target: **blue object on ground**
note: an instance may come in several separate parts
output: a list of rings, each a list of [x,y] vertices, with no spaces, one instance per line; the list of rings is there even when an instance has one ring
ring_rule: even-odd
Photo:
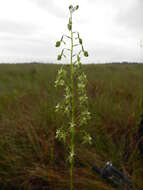
[[[110,161],[106,163],[103,168],[100,168],[96,166],[96,164],[92,167],[93,171],[95,171],[97,173],[104,179],[109,183],[112,185],[117,187],[118,186],[122,185],[126,186],[130,188],[132,187],[132,182],[130,178],[122,173],[122,172],[117,169],[113,166],[111,161]]]

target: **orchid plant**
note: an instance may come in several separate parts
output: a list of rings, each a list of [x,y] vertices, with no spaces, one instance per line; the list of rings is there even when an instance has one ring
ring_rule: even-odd
[[[82,142],[83,144],[87,143],[91,144],[92,139],[90,135],[86,131],[86,127],[91,116],[88,110],[88,98],[86,93],[87,79],[86,74],[82,71],[81,56],[88,57],[88,52],[84,48],[82,39],[79,32],[73,31],[73,13],[80,8],[77,4],[77,6],[69,5],[70,18],[69,16],[67,27],[70,34],[68,35],[63,35],[60,40],[56,42],[56,48],[62,47],[61,53],[57,56],[57,60],[62,60],[62,58],[69,54],[70,60],[70,80],[66,69],[65,69],[63,64],[58,72],[57,78],[55,82],[55,87],[62,87],[64,90],[64,97],[63,101],[57,104],[55,110],[57,112],[59,112],[64,115],[67,119],[67,124],[57,129],[56,134],[56,138],[61,141],[62,141],[68,145],[68,149],[69,153],[68,159],[70,164],[70,190],[73,190],[73,171],[75,155],[75,138],[78,132],[82,138]],[[67,43],[66,43],[68,39],[70,43],[70,47],[66,47]]]

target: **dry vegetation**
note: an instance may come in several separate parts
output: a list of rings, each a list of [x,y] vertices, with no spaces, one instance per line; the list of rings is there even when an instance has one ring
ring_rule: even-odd
[[[55,132],[58,126],[63,122],[62,118],[55,113],[55,105],[59,102],[62,97],[63,92],[59,91],[54,88],[54,82],[56,78],[57,72],[60,66],[56,65],[31,64],[11,65],[4,64],[0,66],[0,185],[1,189],[22,189],[31,190],[44,189],[61,190],[69,188],[69,165],[63,150],[65,149],[64,145],[55,140]],[[143,65],[135,64],[109,64],[107,65],[84,65],[83,69],[87,75],[88,81],[88,85],[89,109],[92,115],[92,119],[89,124],[89,131],[93,139],[93,144],[90,146],[83,146],[78,138],[76,138],[77,150],[78,153],[76,157],[74,172],[74,181],[76,189],[93,190],[112,190],[113,188],[101,179],[96,174],[92,172],[91,168],[94,162],[102,166],[107,160],[112,160],[115,166],[131,176],[133,180],[135,190],[143,190],[143,158],[139,157],[135,138],[141,114],[143,111]]]

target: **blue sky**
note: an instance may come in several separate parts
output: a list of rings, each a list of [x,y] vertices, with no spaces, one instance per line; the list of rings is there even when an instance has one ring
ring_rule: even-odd
[[[74,5],[79,4],[81,9],[74,15],[74,28],[80,32],[84,40],[85,46],[90,55],[87,62],[97,62],[124,61],[143,61],[143,49],[140,48],[140,40],[143,39],[143,26],[142,22],[143,14],[143,0],[72,0],[59,0],[61,1],[53,0],[5,0],[0,2],[0,62],[17,60],[21,61],[34,60],[47,60],[50,62],[55,62],[58,51],[54,46],[56,40],[60,38],[63,33],[68,33],[67,29],[66,29],[68,13],[68,7],[72,2]]]

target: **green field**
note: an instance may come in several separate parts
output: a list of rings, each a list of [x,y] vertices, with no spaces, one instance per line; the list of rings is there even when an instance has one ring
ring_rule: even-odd
[[[57,74],[58,69],[61,65],[47,64],[1,64],[0,67],[0,188],[4,190],[18,190],[22,189],[29,190],[62,190],[69,189],[69,166],[66,157],[64,145],[55,140],[55,134],[56,128],[60,127],[65,120],[55,112],[55,107],[63,95],[63,91],[55,89],[54,84]],[[137,143],[135,139],[141,114],[143,111],[143,64],[98,64],[96,65],[84,65],[83,69],[87,75],[88,81],[88,86],[89,108],[92,118],[89,124],[88,131],[92,134],[93,142],[91,146],[81,144],[76,137],[77,151],[74,172],[74,185],[76,190],[115,190],[112,187],[102,180],[99,176],[92,172],[91,167],[95,162],[100,166],[104,165],[106,161],[111,160],[115,166],[131,176],[134,184],[134,190],[143,190],[143,157],[139,158]]]

